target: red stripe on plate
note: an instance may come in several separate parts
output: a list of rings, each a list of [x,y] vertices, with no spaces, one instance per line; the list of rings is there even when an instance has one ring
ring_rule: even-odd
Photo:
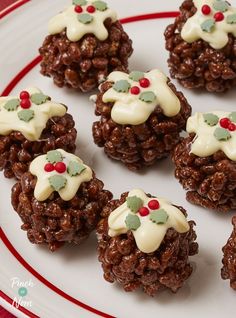
[[[21,0],[10,6],[0,13],[0,19],[1,19],[14,11],[18,8],[25,4],[26,3],[30,1],[31,0]]]
[[[3,242],[6,247],[19,262],[22,266],[46,286],[53,291],[67,300],[82,308],[100,316],[100,317],[111,318],[115,318],[108,314],[102,312],[85,304],[69,295],[51,283],[41,275],[23,259],[23,258],[16,250],[10,242],[6,236],[2,228],[0,226],[0,238]],[[8,96],[11,92],[20,81],[25,76],[41,61],[41,57],[38,56],[16,75],[13,79],[7,86],[2,93],[1,96]],[[174,11],[172,12],[160,12],[141,15],[125,18],[120,20],[122,24],[141,21],[145,20],[165,18],[171,18],[179,16],[179,12]]]
[[[0,229],[0,238],[11,253],[26,270],[27,270],[35,277],[46,286],[53,291],[64,298],[65,299],[86,310],[105,318],[114,318],[114,317],[108,314],[102,312],[94,308],[89,306],[78,300],[69,295],[51,283],[41,275],[23,259],[23,258],[16,250],[10,242],[1,227]]]
[[[30,311],[20,305],[18,307],[14,302],[14,300],[13,300],[2,291],[0,291],[0,297],[11,305],[15,307],[15,308],[19,310],[26,315],[31,318],[41,318]]]
[[[152,13],[141,15],[130,17],[125,18],[121,19],[120,20],[121,23],[124,24],[141,21],[146,20],[156,19],[167,18],[174,18],[178,16],[179,14],[179,12],[177,11],[171,11],[169,12],[162,12]]]

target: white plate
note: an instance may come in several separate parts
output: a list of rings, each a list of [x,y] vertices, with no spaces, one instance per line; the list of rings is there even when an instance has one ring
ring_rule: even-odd
[[[173,166],[169,158],[141,173],[134,173],[127,170],[122,164],[109,160],[98,147],[92,143],[91,126],[95,119],[93,106],[86,95],[55,87],[50,79],[42,77],[39,73],[38,64],[16,84],[11,93],[16,93],[32,84],[39,87],[55,99],[66,104],[74,117],[78,131],[77,151],[87,164],[91,165],[98,175],[104,182],[106,188],[111,190],[116,198],[123,192],[139,186],[146,191],[160,196],[169,197],[174,203],[182,205],[188,210],[189,218],[196,221],[200,253],[192,258],[195,269],[193,274],[182,289],[175,295],[168,292],[164,292],[152,299],[140,292],[126,293],[116,284],[109,284],[104,280],[100,264],[97,260],[95,234],[80,247],[67,246],[52,254],[44,247],[30,244],[26,237],[26,233],[20,230],[21,221],[12,208],[10,202],[10,190],[14,180],[6,180],[1,174],[0,209],[0,273],[1,303],[9,310],[14,311],[13,307],[6,302],[6,296],[12,299],[17,296],[19,286],[12,287],[12,278],[18,277],[21,282],[32,281],[34,287],[28,287],[28,295],[22,299],[29,301],[26,309],[37,316],[45,318],[104,317],[118,317],[127,318],[131,316],[138,317],[190,317],[228,317],[235,309],[235,293],[229,287],[229,282],[222,281],[220,273],[222,254],[221,250],[231,231],[230,221],[233,214],[222,215],[190,205],[185,199],[185,193],[174,177]],[[0,88],[1,92],[24,67],[38,55],[37,51],[47,32],[47,20],[68,4],[71,0],[42,1],[32,0],[4,18],[1,23],[0,36],[1,40],[0,53]],[[173,19],[165,18],[129,23],[124,26],[134,43],[134,53],[131,59],[130,69],[148,70],[157,67],[168,73],[167,62],[167,54],[165,50],[163,32],[165,28]],[[181,1],[136,0],[127,6],[127,1],[110,0],[110,5],[118,11],[121,18],[148,13],[178,10]],[[181,88],[195,111],[201,111],[218,109],[235,110],[235,90],[221,96],[188,91]],[[17,317],[25,317],[22,307],[17,313]],[[26,316],[33,317],[28,311]],[[231,2],[236,6],[236,0]]]

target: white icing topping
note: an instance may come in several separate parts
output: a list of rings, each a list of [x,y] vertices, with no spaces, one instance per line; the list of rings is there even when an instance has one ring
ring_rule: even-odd
[[[24,136],[28,140],[33,141],[37,141],[40,137],[43,130],[45,129],[47,121],[54,116],[64,116],[66,112],[66,108],[64,105],[48,100],[44,103],[40,105],[36,105],[32,101],[30,109],[34,111],[34,118],[27,122],[19,119],[18,113],[23,110],[19,105],[16,111],[9,111],[4,108],[4,105],[9,101],[19,97],[8,96],[6,97],[0,97],[0,135],[7,135],[14,131],[20,131]],[[25,90],[31,95],[37,93],[42,93],[39,89],[31,87]]]
[[[192,153],[200,157],[204,157],[212,155],[221,149],[230,160],[236,161],[236,131],[234,132],[230,131],[231,137],[228,141],[219,141],[214,135],[215,129],[221,127],[219,123],[214,126],[209,126],[204,120],[203,113],[196,113],[195,115],[190,117],[187,122],[187,129],[186,129],[188,133],[195,133],[196,136],[191,145],[191,153]],[[217,115],[220,119],[229,117],[230,112],[219,111],[215,111],[210,113]]]
[[[37,182],[35,187],[34,194],[35,198],[39,201],[44,201],[49,198],[54,191],[52,187],[49,182],[49,178],[53,176],[58,175],[65,177],[67,181],[65,187],[58,191],[61,198],[65,201],[69,201],[74,197],[80,186],[84,182],[89,182],[92,178],[92,172],[91,168],[83,164],[82,160],[78,157],[61,149],[57,150],[62,154],[63,158],[63,162],[68,166],[70,161],[75,161],[79,163],[84,165],[86,169],[78,175],[74,176],[70,176],[67,171],[63,173],[58,174],[55,170],[51,172],[45,172],[44,167],[48,162],[46,159],[47,155],[41,155],[34,159],[30,165],[29,171],[37,177]]]
[[[172,117],[178,114],[180,110],[180,101],[174,93],[170,88],[167,83],[167,77],[160,71],[156,69],[149,72],[144,73],[144,77],[150,80],[151,85],[145,89],[140,87],[141,93],[147,91],[151,91],[155,93],[156,97],[153,102],[147,103],[139,99],[139,95],[134,95],[129,92],[127,93],[117,92],[113,87],[104,93],[103,98],[103,102],[107,103],[110,102],[115,102],[111,112],[111,116],[114,122],[121,124],[125,124],[138,125],[144,123],[148,119],[150,115],[155,109],[159,104],[162,109],[164,114],[169,117]],[[129,82],[131,86],[139,86],[139,83],[134,81],[128,77],[130,75],[122,72],[116,71],[111,73],[108,77],[108,81],[116,82],[120,80],[125,80]]]
[[[142,199],[146,206],[150,200],[157,199],[160,204],[160,208],[165,210],[168,214],[169,218],[165,224],[157,224],[152,222],[149,218],[150,215],[143,217],[139,216],[141,226],[136,230],[132,230],[137,246],[142,252],[147,253],[151,253],[157,250],[161,244],[164,238],[166,233],[169,228],[173,228],[180,233],[184,233],[189,231],[189,225],[183,213],[177,208],[173,206],[170,202],[165,199],[159,198],[151,198],[147,197],[144,191],[139,189],[135,189],[130,191],[128,197],[136,196]],[[111,213],[108,219],[109,230],[108,234],[112,237],[129,232],[125,222],[126,218],[129,214],[134,214],[127,206],[127,202],[123,204]],[[139,213],[135,214],[139,215]]]
[[[223,21],[216,22],[212,32],[207,32],[202,30],[201,24],[208,19],[214,19],[214,15],[217,11],[213,9],[213,4],[218,0],[193,0],[194,4],[198,11],[190,18],[187,21],[183,27],[181,34],[182,37],[186,42],[191,43],[200,39],[201,39],[209,43],[209,45],[215,49],[220,49],[227,45],[228,41],[228,34],[231,33],[236,37],[236,24],[231,24],[227,23],[227,18],[229,15],[236,14],[236,8],[229,6],[228,10],[223,13],[225,17]],[[209,5],[211,8],[211,14],[207,15],[204,15],[201,10],[203,5]]]
[[[48,29],[50,34],[57,34],[61,32],[66,28],[66,33],[69,40],[74,42],[78,41],[86,34],[94,34],[96,38],[102,41],[106,40],[108,36],[108,30],[104,27],[104,22],[107,18],[111,18],[112,22],[117,21],[117,16],[116,12],[108,8],[104,11],[97,10],[93,13],[89,13],[93,18],[93,22],[85,24],[81,23],[78,19],[78,13],[74,11],[75,6],[72,5],[51,19],[49,23]],[[82,6],[83,10],[83,14],[87,13],[86,8],[91,5],[93,5],[93,1],[88,1],[86,5]]]

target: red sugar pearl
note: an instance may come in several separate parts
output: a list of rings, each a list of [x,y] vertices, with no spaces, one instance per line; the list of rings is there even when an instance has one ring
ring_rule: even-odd
[[[94,6],[91,5],[87,7],[87,12],[92,13],[94,13],[96,10]]]
[[[202,8],[202,13],[205,15],[209,15],[211,13],[211,9],[209,5],[203,5]]]
[[[83,8],[79,5],[76,5],[74,9],[76,13],[82,13],[83,12]]]
[[[133,86],[130,90],[131,94],[138,95],[140,92],[140,88],[137,86]]]
[[[149,79],[145,78],[143,78],[139,80],[139,83],[142,88],[146,88],[150,86],[150,82]]]
[[[59,173],[64,173],[66,171],[66,167],[65,163],[61,162],[57,162],[55,165],[55,170]]]
[[[217,12],[216,14],[215,12],[214,18],[216,22],[220,22],[220,21],[224,20],[224,14],[221,12]]]
[[[222,118],[220,121],[220,126],[223,128],[227,129],[231,123],[230,119],[228,118]]]
[[[154,210],[159,209],[160,205],[158,201],[156,200],[152,200],[148,202],[148,207],[152,210]]]
[[[148,208],[144,207],[143,207],[139,209],[139,212],[140,216],[144,217],[148,215],[149,215],[149,211]]]
[[[54,171],[54,165],[52,163],[48,163],[44,166],[44,170],[47,172],[51,172]]]
[[[230,123],[228,126],[228,130],[233,132],[234,131],[236,130],[236,125],[234,123]]]
[[[30,97],[29,93],[26,91],[22,91],[20,94],[20,98],[21,100],[25,99],[29,99]]]
[[[20,103],[20,104],[23,109],[27,109],[30,108],[31,104],[31,101],[28,99],[22,99]]]

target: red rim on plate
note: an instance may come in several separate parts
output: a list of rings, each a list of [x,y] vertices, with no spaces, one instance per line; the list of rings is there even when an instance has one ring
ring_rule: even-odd
[[[88,311],[101,317],[110,318],[114,318],[114,317],[98,310],[74,298],[63,291],[51,283],[30,266],[24,259],[17,251],[11,243],[5,234],[2,228],[0,226],[0,238],[5,246],[9,251],[17,260],[20,264],[36,278],[42,283],[50,289],[65,299],[82,308]],[[9,95],[16,86],[32,69],[40,63],[42,57],[38,56],[27,65],[13,78],[2,92],[1,96],[5,96]],[[145,20],[157,19],[166,18],[173,18],[178,16],[179,12],[173,11],[169,12],[162,12],[152,13],[135,16],[124,18],[120,20],[122,24],[137,22]],[[16,3],[14,7],[10,7],[7,13],[0,15],[0,19],[4,16],[13,11],[30,0],[23,0]],[[30,317],[35,318],[39,317],[23,307],[19,307],[18,310]],[[0,292],[0,297],[6,301],[11,304],[12,302],[11,298],[2,292]]]

